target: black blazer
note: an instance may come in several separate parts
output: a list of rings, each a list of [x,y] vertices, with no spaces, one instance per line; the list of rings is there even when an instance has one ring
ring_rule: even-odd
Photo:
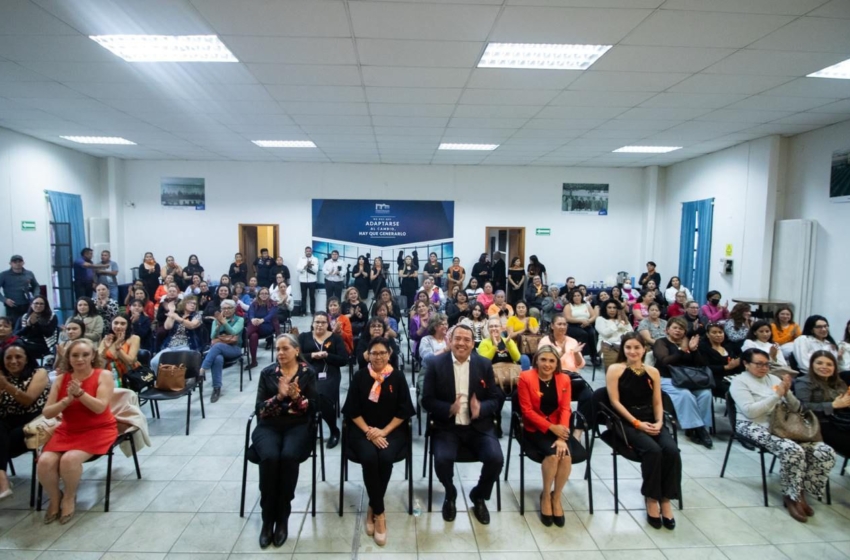
[[[447,352],[427,361],[424,376],[422,403],[423,408],[430,413],[437,429],[453,429],[456,425],[454,416],[450,415],[449,411],[456,398],[452,352]],[[475,394],[481,406],[479,417],[471,420],[471,426],[476,430],[483,433],[489,433],[494,430],[493,419],[499,412],[505,399],[505,395],[495,381],[491,362],[473,351],[470,357],[469,372],[469,397]]]

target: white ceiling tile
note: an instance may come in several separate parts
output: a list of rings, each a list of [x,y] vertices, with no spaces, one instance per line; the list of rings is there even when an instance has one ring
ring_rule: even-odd
[[[395,40],[381,39],[369,39],[357,37],[357,48],[362,65],[381,66],[447,67],[469,68],[475,66],[485,47],[485,42],[441,41]]]
[[[765,124],[761,124],[746,130],[745,132],[757,133],[763,136],[778,134],[786,136],[791,136],[812,130],[820,127],[820,125],[779,124],[774,124],[769,123]]]
[[[190,0],[198,11],[213,27],[221,35],[247,35],[319,37],[349,37],[350,33],[344,5],[342,1],[310,1],[306,2],[299,0],[240,0],[236,2],[229,0]]]
[[[367,103],[334,103],[316,102],[282,101],[278,103],[289,115],[369,115]]]
[[[817,17],[850,19],[850,0],[833,0],[814,10],[807,15]]]
[[[537,6],[566,7],[617,8],[638,8],[653,9],[659,7],[666,0],[506,0],[508,5]]]
[[[600,125],[599,130],[611,130],[631,132],[632,131],[643,131],[649,133],[668,129],[682,123],[682,120],[666,120],[662,119],[642,120],[627,119],[622,117],[614,119]]]
[[[545,105],[559,93],[555,90],[497,90],[475,89],[465,89],[460,99],[460,104],[485,105]]]
[[[123,61],[113,62],[93,62],[85,63],[38,61],[31,61],[23,63],[29,69],[56,81],[78,81],[106,83],[139,83],[145,80],[144,74],[139,73],[131,64]]]
[[[373,133],[371,126],[349,126],[327,125],[301,125],[301,127],[306,133],[311,135],[315,134],[322,135],[329,134],[352,135],[367,135]]]
[[[648,134],[644,131],[636,131],[628,132],[613,130],[594,129],[582,134],[582,138],[595,139],[610,139],[625,142],[630,142],[642,138]]]
[[[366,87],[366,94],[367,98],[370,103],[412,103],[435,104],[448,104],[457,102],[463,90],[456,88],[448,88],[444,89],[436,88],[401,88],[379,87]]]
[[[537,129],[525,127],[512,136],[510,140],[529,140],[542,141],[544,140],[554,142],[559,140],[563,142],[570,139],[578,136],[588,128],[571,130],[555,129]]]
[[[0,82],[0,97],[13,98],[41,98],[58,99],[81,98],[85,96],[78,92],[64,85],[55,82],[45,81],[39,82]]]
[[[667,0],[662,7],[666,10],[682,10],[748,13],[753,14],[803,15],[823,4],[824,0],[712,0],[708,2],[700,0]]]
[[[804,112],[772,121],[770,124],[777,124],[810,125],[825,126],[848,120],[850,120],[850,115],[846,114]]]
[[[451,119],[451,121],[448,126],[452,128],[497,128],[516,129],[521,127],[527,123],[529,119],[518,118],[514,119],[508,118],[463,118],[456,117]]]
[[[789,111],[806,111],[828,103],[829,100],[821,98],[785,97],[761,95],[755,95],[729,106],[728,109],[753,109],[766,110]]]
[[[542,109],[536,116],[536,118],[568,119],[585,118],[593,119],[602,118],[613,118],[628,110],[628,107],[581,107],[559,106],[550,105]]]
[[[530,118],[534,116],[541,110],[541,106],[505,105],[458,105],[454,113],[454,117],[475,118],[473,117],[486,118]]]
[[[325,125],[348,126],[371,126],[372,122],[370,116],[355,116],[333,115],[297,115],[292,117],[292,120],[299,125]]]
[[[65,114],[67,115],[86,110],[109,110],[105,105],[95,100],[86,98],[73,99],[67,98],[46,99],[46,98],[22,98],[16,100],[21,103],[40,110]]]
[[[791,111],[775,111],[751,109],[719,109],[696,118],[697,121],[722,122],[761,123],[768,122],[795,114]]]
[[[456,105],[450,104],[442,104],[422,105],[399,103],[369,103],[369,111],[374,116],[390,116],[413,117],[450,117],[454,111]]]
[[[538,129],[561,130],[588,130],[596,127],[604,123],[607,119],[603,118],[591,119],[580,118],[568,119],[544,119],[532,119],[525,125],[525,129]]]
[[[731,94],[662,92],[641,104],[641,107],[697,108],[701,109],[720,108],[740,100],[746,97],[744,94]]]
[[[847,98],[850,97],[850,80],[818,78],[799,78],[772,89],[763,92],[763,95],[773,95],[793,97],[819,97],[837,99]]]
[[[434,128],[444,128],[448,123],[449,119],[446,117],[415,117],[393,116],[376,116],[372,115],[372,124],[376,127],[411,127]]]
[[[358,1],[349,4],[352,24],[357,38],[479,41],[485,40],[499,11],[499,7],[483,6],[411,4],[389,3]]]
[[[118,2],[105,2],[101,0],[76,0],[72,2],[61,0],[33,0],[38,4],[85,35],[118,34],[143,34],[188,35],[209,34],[214,32],[187,0],[122,0]]]
[[[300,85],[313,85],[328,86],[332,85],[349,86],[357,86],[362,84],[357,66],[353,65],[317,65],[295,64],[248,64],[247,67],[260,83],[265,84]]]
[[[710,108],[676,107],[665,107],[639,107],[631,109],[621,114],[618,118],[630,120],[686,120],[693,119],[710,111]]]
[[[577,70],[534,70],[512,69],[481,68],[473,70],[468,87],[483,89],[554,89],[561,90],[565,88],[581,76],[582,72]]]
[[[802,17],[777,30],[751,45],[750,48],[761,49],[791,51],[815,51],[847,54],[850,50],[850,35],[847,31],[847,22],[841,19],[833,19],[814,17]]]
[[[159,82],[174,83],[194,82],[199,83],[242,84],[257,84],[256,80],[248,70],[245,64],[230,63],[212,64],[186,63],[158,63],[154,65],[141,65],[137,67],[137,71],[148,79]]]
[[[467,69],[443,68],[427,68],[368,66],[362,66],[363,81],[366,86],[389,87],[404,87],[463,88],[471,72]]]
[[[205,117],[220,123],[236,131],[238,126],[262,125],[275,126],[281,126],[292,125],[294,121],[288,116],[277,112],[270,114],[264,114],[260,113],[256,114],[218,113],[210,113]]]
[[[113,54],[90,39],[81,35],[6,35],[0,34],[0,57],[10,60],[22,62],[30,61],[73,62],[113,62],[120,59]]]
[[[702,73],[693,76],[677,84],[669,89],[670,92],[692,93],[699,94],[756,94],[777,86],[790,80],[790,77],[782,76],[736,75]]]
[[[4,0],[2,7],[2,17],[0,17],[0,35],[77,35],[77,31],[33,3],[27,0]]]
[[[817,52],[804,52],[743,49],[706,69],[706,73],[732,74],[764,76],[803,76],[845,60],[848,54]]]
[[[631,10],[610,9],[516,7],[507,6],[501,16],[489,39],[498,42],[608,44],[614,44],[620,41],[645,18],[652,12],[648,10],[630,9]]]
[[[250,114],[267,114],[284,113],[283,109],[274,101],[238,101],[216,100],[207,100],[196,99],[192,100],[184,100],[193,104],[197,111],[205,113],[227,113]]]
[[[586,72],[569,86],[569,90],[613,91],[628,92],[646,91],[651,92],[661,92],[686,78],[690,75],[683,73],[617,72],[591,71]]]
[[[382,137],[393,136],[391,137],[406,136],[410,138],[412,143],[417,141],[413,139],[417,137],[435,138],[439,139],[445,129],[441,127],[437,128],[433,127],[408,127],[401,131],[399,127],[374,126],[376,136],[380,141]]]
[[[490,142],[495,143],[499,143],[511,136],[514,131],[510,129],[480,128],[450,128],[445,130],[443,142],[463,143],[467,142],[476,143],[482,142],[486,143]]]
[[[362,87],[340,86],[303,86],[281,85],[268,85],[266,87],[273,98],[280,101],[301,101],[324,102],[361,102],[366,101]]]
[[[415,144],[420,145],[420,149],[426,149],[422,145],[430,146],[432,149],[436,149],[443,135],[443,129],[417,129],[416,133],[411,135],[401,134],[398,128],[390,128],[378,127],[376,131],[376,137],[378,145],[384,147],[390,147],[397,145]]]
[[[576,91],[569,90],[561,93],[551,102],[551,105],[560,105],[578,107],[606,107],[610,106],[621,107],[633,107],[652,97],[655,93],[649,92],[596,91],[598,90]]]
[[[735,49],[709,48],[662,47],[625,45],[615,45],[596,62],[593,66],[594,71],[666,72],[698,72],[735,52]]]
[[[278,124],[243,124],[239,125],[227,125],[230,129],[244,137],[253,139],[276,138],[287,137],[285,138],[300,137],[304,135],[303,130],[298,126],[282,126]]]
[[[46,77],[42,74],[26,68],[19,64],[11,62],[0,62],[0,82],[32,82],[45,81]]]
[[[571,151],[572,148],[577,148],[607,152],[612,151],[622,146],[617,141],[606,139],[596,139],[578,138],[570,141],[562,150],[565,151]]]
[[[812,112],[818,112],[837,113],[850,114],[850,100],[837,101],[837,102],[825,105],[812,109]]]
[[[793,18],[786,16],[664,10],[658,10],[646,19],[621,42],[624,44],[633,45],[738,48],[743,48],[771,32],[791,22]]]
[[[308,64],[351,65],[357,62],[355,50],[351,39],[333,38],[260,37],[252,36],[225,36],[221,39],[239,60],[244,63]]]

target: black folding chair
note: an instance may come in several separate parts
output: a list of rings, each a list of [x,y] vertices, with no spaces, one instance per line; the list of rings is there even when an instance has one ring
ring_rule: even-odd
[[[35,507],[37,479],[37,464],[38,450],[33,449],[29,449],[17,457],[19,457],[32,452],[32,468],[30,488],[30,507]],[[11,476],[17,476],[12,459],[16,457],[13,457],[9,459],[7,467]]]
[[[187,397],[186,425],[186,433],[188,437],[190,430],[190,421],[192,396],[195,390],[199,391],[202,418],[205,418],[203,391],[204,378],[198,374],[202,361],[202,355],[196,351],[179,351],[162,353],[159,364],[185,365],[186,369],[184,390],[176,391],[165,391],[154,388],[150,388],[140,393],[138,398],[150,401],[154,418],[160,418],[159,407],[159,401],[172,400]]]
[[[597,420],[594,424],[591,451],[596,438],[602,439],[612,450],[614,487],[615,513],[619,513],[619,497],[617,459],[618,455],[630,461],[640,463],[640,457],[628,442],[620,415],[612,409],[606,387],[594,390],[593,398],[594,412],[597,416]],[[664,407],[664,421],[678,445],[678,424],[674,415],[673,405],[668,395],[662,393],[662,399]],[[679,509],[683,510],[683,498],[680,480],[679,495]],[[600,431],[600,427],[603,423],[606,427],[605,431]]]
[[[312,509],[311,513],[312,517],[316,516],[317,459],[316,446],[316,442],[320,443],[318,446],[321,457],[321,476],[323,483],[325,479],[324,443],[321,430],[318,428],[321,424],[321,412],[316,412],[312,417],[309,428],[313,434],[314,444],[310,456],[312,459],[312,486],[311,495]],[[244,517],[247,483],[247,468],[248,462],[259,465],[260,459],[256,452],[250,444],[250,438],[252,423],[257,413],[253,412],[249,415],[246,426],[245,441],[243,455],[243,467],[241,491],[240,506],[240,517]]]
[[[349,433],[352,428],[348,418],[343,418],[342,426],[341,445],[341,465],[338,515],[343,516],[344,483],[348,480],[348,463],[352,462],[360,465],[360,460],[353,448],[349,447]],[[394,463],[404,460],[405,464],[405,478],[408,482],[408,514],[412,516],[413,510],[413,492],[412,469],[412,423],[409,418],[404,424],[404,428],[400,427],[396,429],[403,429],[407,438],[407,443],[404,448],[404,452],[395,458]]]

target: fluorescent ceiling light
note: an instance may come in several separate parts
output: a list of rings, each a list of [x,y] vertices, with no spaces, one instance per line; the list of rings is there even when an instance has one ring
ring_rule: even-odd
[[[239,62],[236,58],[215,35],[191,35],[179,36],[157,35],[101,35],[89,37],[94,41],[128,62]]]
[[[63,139],[78,143],[85,144],[117,145],[136,145],[136,143],[120,137],[110,137],[88,136],[59,136]]]
[[[478,64],[478,68],[507,68],[530,69],[575,70],[585,70],[610,49],[612,45],[554,44],[494,43],[489,43]]]
[[[613,151],[616,153],[659,153],[657,154],[672,152],[680,149],[683,147],[667,146],[625,146]]]
[[[841,79],[850,79],[850,59],[844,61],[828,67],[808,75],[807,77]]]
[[[440,143],[438,150],[451,150],[474,151],[492,151],[498,148],[499,144],[473,144],[451,143]]]
[[[258,146],[266,148],[316,148],[315,142],[309,141],[275,140],[254,140],[253,143]]]

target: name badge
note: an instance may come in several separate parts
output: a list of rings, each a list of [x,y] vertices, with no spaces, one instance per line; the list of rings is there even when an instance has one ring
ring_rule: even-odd
[[[323,380],[327,379],[327,372],[325,371],[321,371],[323,372],[319,372],[318,377],[319,380]]]

